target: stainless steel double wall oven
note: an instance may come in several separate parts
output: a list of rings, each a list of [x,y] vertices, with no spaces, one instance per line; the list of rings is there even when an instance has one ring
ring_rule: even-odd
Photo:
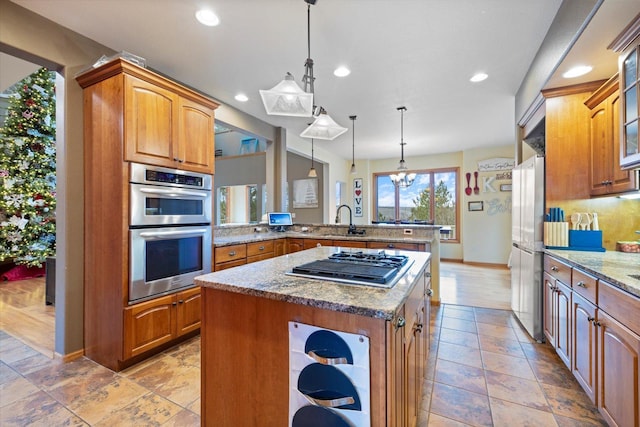
[[[212,231],[211,227],[212,209],[212,176],[203,174],[140,164],[131,163],[129,237],[130,244],[129,253],[130,262],[129,271],[129,302],[134,303],[194,286],[194,277],[211,271],[211,259]]]

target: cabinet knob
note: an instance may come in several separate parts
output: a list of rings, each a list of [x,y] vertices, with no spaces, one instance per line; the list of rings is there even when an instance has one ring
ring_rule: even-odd
[[[397,329],[405,326],[406,322],[406,321],[403,316],[399,316],[396,320],[395,326],[396,328]]]
[[[576,285],[579,287],[586,288],[586,286],[584,282],[583,281],[579,281]]]
[[[183,304],[184,301],[183,300],[179,300],[178,302],[179,304]]]
[[[602,326],[600,321],[595,321],[594,319],[594,325],[599,327]]]
[[[230,253],[229,251],[229,256],[234,256],[236,255],[236,251],[231,251]]]
[[[260,246],[259,249],[261,251],[262,251],[266,248],[264,246]]]
[[[386,246],[391,249],[395,248],[395,245],[391,243]]]
[[[433,295],[433,291],[432,289],[428,289],[426,293],[428,295],[426,296],[431,296]]]
[[[172,306],[176,306],[178,304],[175,302],[176,301],[172,302]]]
[[[553,266],[552,265],[551,270],[555,272],[559,271],[559,270],[557,266]]]

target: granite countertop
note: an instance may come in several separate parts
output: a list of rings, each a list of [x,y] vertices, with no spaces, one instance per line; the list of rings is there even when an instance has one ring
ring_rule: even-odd
[[[569,264],[593,275],[640,298],[640,254],[614,251],[598,252],[559,250],[546,249],[545,252],[567,262]],[[629,276],[634,274],[636,277]]]
[[[302,238],[315,239],[338,240],[373,241],[382,242],[396,242],[419,243],[432,243],[433,237],[425,237],[411,236],[413,237],[397,236],[363,235],[357,235],[319,234],[297,231],[275,232],[269,231],[267,232],[258,232],[249,234],[226,236],[214,236],[213,243],[214,247],[225,246],[235,244],[249,243],[267,240],[273,240],[283,238]]]
[[[387,289],[371,286],[346,284],[327,280],[320,280],[286,275],[293,267],[319,259],[325,259],[332,253],[338,252],[340,248],[330,247],[319,247],[199,276],[195,280],[196,284],[206,287],[267,298],[330,310],[350,313],[370,317],[392,320],[396,311],[406,301],[418,278],[422,278],[422,273],[431,255],[425,252],[401,251],[385,251],[389,254],[401,254],[410,257],[414,262],[405,275],[391,288]]]

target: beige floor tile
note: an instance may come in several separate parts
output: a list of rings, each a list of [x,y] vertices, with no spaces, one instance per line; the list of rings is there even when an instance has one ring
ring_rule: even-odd
[[[559,427],[608,427],[608,424],[602,419],[598,420],[590,419],[576,419],[563,416],[556,414],[554,416]]]
[[[145,395],[118,411],[110,414],[95,425],[96,427],[129,426],[161,426],[183,410],[181,407],[157,395],[149,393]]]
[[[162,425],[164,427],[199,427],[201,422],[200,416],[188,410],[183,410]]]
[[[443,317],[442,324],[441,322],[441,327],[451,329],[462,331],[475,333],[477,332],[476,325],[475,321],[464,320],[451,317]]]
[[[25,375],[25,377],[31,381],[36,385],[45,389],[48,389],[57,385],[67,379],[72,379],[79,376],[83,376],[92,370],[98,368],[107,369],[88,359],[81,358],[68,363],[64,363],[57,360],[53,363],[42,368]]]
[[[185,408],[199,416],[201,415],[201,404],[202,406],[201,398],[199,398],[193,402]]]
[[[20,360],[15,361],[11,363],[11,367],[22,375],[27,375],[31,373],[46,367],[49,366],[59,365],[61,363],[59,360],[55,360],[40,353]]]
[[[0,361],[0,385],[1,385],[14,380],[17,378],[21,377],[21,375],[9,366],[3,362]]]
[[[530,360],[529,363],[536,377],[540,383],[555,386],[567,388],[572,387],[577,389],[580,387],[578,382],[569,370],[558,357],[556,361],[552,362],[544,360]]]
[[[429,417],[427,427],[465,427],[470,425],[452,419],[441,416],[437,414],[430,414]]]
[[[485,380],[484,370],[480,368],[465,365],[441,359],[437,363],[436,370],[435,381],[441,383],[461,388],[473,392],[481,394],[487,394],[487,386]]]
[[[478,335],[481,350],[495,353],[504,354],[516,357],[525,358],[525,355],[522,349],[519,341],[510,339],[501,338],[489,335]]]
[[[0,346],[0,361],[10,365],[14,362],[33,356],[40,354],[37,351],[18,340],[14,338],[10,338],[3,340],[2,346]]]
[[[491,412],[489,404],[488,396],[471,392],[455,387],[450,386],[443,384],[435,383],[433,391],[431,407],[431,413],[437,414],[462,422],[477,426],[492,426]]]
[[[512,314],[501,314],[503,313],[498,311],[492,312],[480,312],[476,311],[475,316],[475,320],[479,323],[492,324],[494,325],[507,327],[512,328],[511,320]]]
[[[456,330],[455,329],[441,328],[439,341],[454,344],[460,345],[473,348],[479,348],[478,334],[474,333]]]
[[[482,351],[482,360],[484,369],[500,373],[516,376],[530,380],[537,380],[527,360],[522,358]]]
[[[125,378],[117,378],[112,382],[92,392],[87,394],[76,400],[69,407],[73,412],[92,425],[96,424],[113,413],[122,409],[141,397],[149,393],[149,390]]]
[[[524,406],[494,398],[490,399],[494,425],[496,427],[551,427],[558,426],[552,413]]]
[[[508,339],[512,340],[517,341],[517,337],[513,329],[509,326],[504,326],[486,323],[482,323],[478,322],[477,325],[478,335],[486,335],[504,339]]]
[[[46,393],[40,390],[36,390],[35,392],[22,399],[16,400],[6,405],[3,404],[0,413],[0,425],[4,427],[13,426],[26,426],[37,420],[47,420],[50,416],[65,408]],[[50,426],[55,424],[49,424]]]
[[[117,376],[113,371],[99,365],[95,365],[88,370],[79,375],[65,378],[53,385],[46,388],[49,394],[59,402],[67,406],[72,405],[75,401],[92,392],[116,380]]]
[[[567,388],[554,386],[545,384],[540,384],[543,390],[551,407],[554,414],[567,417],[572,418],[585,423],[601,422],[602,418],[597,410],[590,400],[581,388]]]
[[[25,398],[38,392],[39,388],[34,385],[23,377],[18,375],[17,377],[10,381],[0,384],[0,406],[4,407],[5,406]]]
[[[440,342],[438,350],[438,359],[442,359],[466,365],[482,368],[482,361],[479,349],[443,342]]]
[[[495,398],[540,410],[550,412],[550,408],[547,402],[546,397],[539,384],[535,381],[523,379],[515,376],[486,371],[486,377],[488,393],[490,397]]]
[[[475,321],[475,316],[473,310],[459,309],[458,310],[457,306],[447,306],[444,311],[443,316],[446,317],[455,318],[470,321]]]

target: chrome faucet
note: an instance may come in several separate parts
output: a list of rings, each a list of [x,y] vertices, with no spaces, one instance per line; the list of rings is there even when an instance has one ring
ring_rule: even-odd
[[[339,214],[342,207],[346,207],[349,211],[349,223],[348,234],[365,234],[365,230],[357,230],[355,226],[352,221],[352,211],[351,209],[348,205],[345,204],[338,206],[335,221],[336,225],[340,222],[340,218]]]

